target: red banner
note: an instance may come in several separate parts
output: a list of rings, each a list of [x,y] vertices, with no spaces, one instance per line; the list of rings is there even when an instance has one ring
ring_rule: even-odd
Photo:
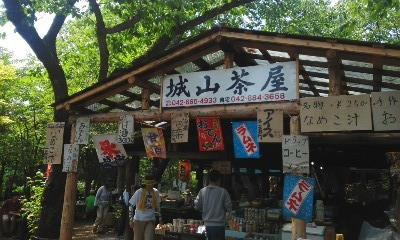
[[[219,118],[213,117],[198,117],[196,120],[197,125],[199,145],[199,149],[201,152],[214,151],[224,151],[224,143],[221,126]]]

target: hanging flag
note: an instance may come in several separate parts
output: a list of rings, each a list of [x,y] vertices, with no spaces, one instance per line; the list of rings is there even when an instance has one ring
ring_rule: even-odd
[[[118,143],[117,144],[116,135],[97,135],[92,137],[99,161],[101,163],[109,164],[115,166],[123,164],[127,157],[126,151],[125,150],[122,144]]]
[[[283,127],[283,110],[279,109],[268,109],[264,108],[257,111],[258,134],[259,142],[267,143],[268,142],[272,143],[273,142],[282,143]]]
[[[171,143],[181,143],[188,142],[189,121],[189,113],[177,113],[175,114],[171,114]]]
[[[290,220],[292,218],[300,219],[308,222],[312,222],[313,212],[313,206],[315,183],[315,179],[311,178],[299,177],[301,176],[286,175],[284,179],[283,202],[283,215],[286,220]]]
[[[63,122],[56,122],[52,123],[49,123],[47,126],[46,142],[45,157],[45,164],[61,164],[62,154],[63,140],[63,136],[65,123]]]
[[[62,171],[65,172],[77,172],[78,161],[79,157],[79,145],[77,144],[64,144],[64,156],[63,167]]]
[[[220,119],[215,117],[197,117],[196,121],[198,133],[199,149],[201,152],[212,151],[224,151],[224,141],[221,126]]]
[[[78,144],[88,144],[89,140],[90,126],[90,118],[86,117],[80,117],[82,118],[78,118],[76,122],[76,128],[75,143]]]
[[[142,133],[143,141],[145,146],[147,157],[152,158],[159,158],[166,159],[166,151],[165,142],[162,130],[161,128],[142,128]]]
[[[131,115],[122,115],[124,116],[120,116],[120,119],[118,133],[117,142],[119,143],[126,144],[133,143],[134,141],[134,117]]]
[[[191,178],[191,165],[189,161],[185,160],[181,160],[179,163],[178,174],[179,181],[180,180],[184,182],[189,182]]]
[[[242,121],[240,122],[232,122],[233,137],[234,149],[235,158],[260,158],[260,151],[258,139],[257,134],[257,121]]]

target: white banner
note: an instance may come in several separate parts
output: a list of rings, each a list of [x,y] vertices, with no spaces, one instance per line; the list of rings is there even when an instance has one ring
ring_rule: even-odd
[[[237,67],[229,69],[207,71],[178,74],[166,76],[162,81],[163,90],[162,103],[162,107],[180,107],[205,105],[232,104],[259,102],[269,102],[295,100],[298,99],[298,83],[297,62],[284,62],[267,65],[261,65],[246,67]]]
[[[175,114],[171,114],[171,143],[183,143],[188,142],[189,122],[189,113],[173,113]]]
[[[134,141],[134,117],[131,115],[125,115],[120,117],[119,127],[118,132],[117,142],[119,143],[126,144],[133,143]]]
[[[86,117],[80,117],[82,118],[78,118],[76,122],[76,129],[75,143],[78,144],[88,144],[89,140],[90,126],[90,119]]]
[[[79,155],[79,145],[77,144],[64,144],[64,156],[63,167],[62,171],[65,172],[77,172],[78,161]]]
[[[47,128],[46,140],[45,159],[45,164],[61,164],[62,153],[63,139],[64,129],[65,123],[63,122],[56,122],[52,123],[48,123]]]
[[[117,144],[116,135],[97,135],[93,136],[93,141],[100,164],[104,162],[112,164],[125,161],[127,157],[126,151],[125,150],[122,144],[118,143]]]
[[[283,172],[298,173],[302,173],[309,174],[309,141],[308,136],[294,135],[283,135],[282,144]]]

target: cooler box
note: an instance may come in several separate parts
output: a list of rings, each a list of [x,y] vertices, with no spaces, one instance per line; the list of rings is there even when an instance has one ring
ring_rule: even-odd
[[[325,226],[318,226],[314,227],[306,227],[306,235],[307,233],[306,239],[309,240],[325,240]],[[282,229],[282,240],[291,240],[291,223],[287,223],[289,224],[285,224]]]
[[[245,232],[241,232],[230,230],[225,230],[225,238],[227,239],[244,240],[246,237],[247,233]]]

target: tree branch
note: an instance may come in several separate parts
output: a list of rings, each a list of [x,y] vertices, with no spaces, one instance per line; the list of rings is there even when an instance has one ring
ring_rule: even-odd
[[[102,81],[107,77],[109,65],[109,51],[107,46],[106,35],[107,37],[106,29],[103,17],[99,6],[96,0],[89,0],[90,7],[96,18],[96,33],[99,46],[100,63],[100,67],[99,72],[98,81]]]
[[[188,21],[180,25],[176,25],[172,30],[170,35],[164,35],[159,39],[158,39],[151,49],[148,51],[147,55],[150,57],[161,51],[165,50],[174,38],[171,37],[176,37],[183,34],[186,31],[206,22],[207,21],[225,12],[232,10],[232,9],[255,1],[256,0],[237,0],[206,11],[203,15]]]
[[[109,28],[106,28],[106,34],[113,34],[127,30],[131,28],[140,21],[143,17],[143,12],[140,11],[140,12],[131,18],[127,20],[126,21]]]

